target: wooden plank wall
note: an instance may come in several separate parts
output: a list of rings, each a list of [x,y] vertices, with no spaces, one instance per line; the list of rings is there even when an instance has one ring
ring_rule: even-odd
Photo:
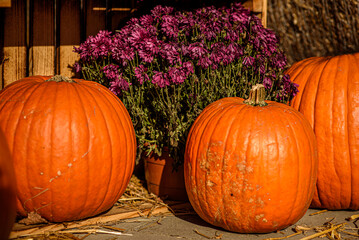
[[[105,29],[105,11],[94,11],[93,8],[103,7],[105,1],[99,0],[90,0],[85,6],[85,18],[87,22],[82,39],[80,26],[81,22],[81,1],[77,0],[13,0],[10,8],[0,8],[0,48],[2,48],[0,55],[0,89],[14,81],[27,76],[36,75],[50,75],[59,74],[71,77],[74,77],[71,67],[78,58],[77,54],[73,53],[73,47],[79,45],[87,36],[96,34],[101,29]],[[55,18],[56,10],[59,17]],[[54,32],[58,30],[58,35]]]
[[[59,74],[71,77],[74,77],[71,67],[78,58],[77,54],[73,53],[73,47],[77,46],[89,36],[97,34],[100,29],[108,29],[114,31],[119,24],[121,20],[129,16],[130,12],[134,10],[134,0],[129,0],[113,1],[111,6],[105,4],[109,1],[98,0],[11,0],[11,6],[4,8],[0,8],[0,90],[10,83],[27,76],[38,75],[50,75]],[[264,25],[266,25],[266,12],[267,0],[249,0],[243,4],[261,17]],[[111,7],[112,11],[105,11],[107,10]],[[108,18],[108,14],[111,14],[111,18]],[[81,24],[86,26],[81,28]]]
[[[2,82],[1,87],[3,87],[17,79],[24,77],[26,74],[27,57],[26,41],[25,28],[26,30],[25,21],[25,8],[24,1],[20,1],[13,2],[10,8],[1,9],[6,14],[1,14],[3,23],[2,29],[4,34],[3,35],[3,53],[1,57],[1,68]]]

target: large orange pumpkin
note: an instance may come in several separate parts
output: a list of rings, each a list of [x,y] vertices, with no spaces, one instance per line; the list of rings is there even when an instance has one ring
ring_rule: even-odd
[[[299,92],[292,102],[292,106],[302,112],[309,121],[313,128],[317,139],[319,164],[318,171],[318,179],[315,193],[311,207],[316,208],[324,208],[333,210],[346,209],[359,210],[359,204],[359,95],[359,53],[329,57],[315,57],[303,60],[294,64],[287,72],[292,80],[299,85]]]
[[[120,100],[106,88],[95,82],[76,79],[72,80],[59,76],[53,77],[35,76],[20,80],[8,86],[0,92],[0,127],[5,133],[13,159],[17,184],[17,210],[20,215],[25,216],[30,212],[36,212],[49,221],[60,222],[86,218],[100,213],[112,207],[125,190],[131,177],[134,166],[136,147],[135,133],[129,114]]]
[[[264,102],[260,94],[256,94],[252,91],[250,99],[245,104],[242,98],[225,98],[212,103],[204,109],[191,128],[186,144],[184,168],[186,189],[192,206],[201,218],[213,225],[232,231],[243,233],[264,233],[282,229],[298,221],[306,212],[311,201],[316,181],[317,163],[317,154],[315,137],[310,125],[301,113],[286,105],[270,101]],[[254,91],[264,91],[264,86],[255,86]]]
[[[0,239],[7,239],[14,223],[16,214],[15,209],[16,197],[15,199],[16,194],[15,178],[14,172],[11,160],[11,156],[4,136],[0,129]]]

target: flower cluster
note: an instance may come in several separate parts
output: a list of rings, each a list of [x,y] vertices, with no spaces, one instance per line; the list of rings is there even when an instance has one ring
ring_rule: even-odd
[[[154,149],[158,155],[163,147],[167,146],[175,159],[180,163],[187,133],[191,125],[202,109],[212,102],[221,98],[233,96],[246,98],[253,84],[263,83],[267,91],[267,99],[287,103],[297,94],[297,85],[290,81],[289,76],[282,74],[287,63],[283,52],[278,49],[278,41],[273,31],[263,27],[260,19],[253,15],[239,3],[234,3],[229,7],[206,7],[191,11],[175,11],[172,7],[158,6],[153,9],[150,14],[131,19],[123,28],[114,33],[102,30],[95,36],[91,36],[75,50],[80,56],[80,61],[73,66],[77,72],[81,71],[85,79],[97,81],[111,89],[123,102],[129,111],[134,124],[140,148],[147,146],[150,153]]]

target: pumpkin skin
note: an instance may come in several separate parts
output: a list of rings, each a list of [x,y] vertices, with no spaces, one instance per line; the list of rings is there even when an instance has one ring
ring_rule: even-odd
[[[318,177],[316,189],[311,207],[316,208],[323,208],[331,210],[350,209],[355,210],[359,210],[359,97],[359,54],[349,54],[332,57],[313,57],[298,62],[294,64],[285,72],[290,75],[291,80],[299,84],[299,93],[293,100],[291,104],[294,108],[302,112],[309,121],[313,128],[317,139],[319,164],[318,171]]]
[[[13,158],[13,162],[17,183],[17,211],[19,215],[26,216],[30,212],[36,212],[48,221],[55,222],[72,221],[96,215],[111,208],[123,193],[128,185],[134,167],[136,150],[135,132],[129,115],[121,101],[106,88],[95,82],[76,79],[72,82],[60,81],[46,81],[51,77],[41,76],[35,76],[19,80],[9,85],[0,92],[0,127],[5,133]]]
[[[235,232],[246,233],[266,233],[282,229],[297,222],[306,212],[311,201],[316,180],[317,164],[317,153],[314,133],[305,117],[294,109],[286,105],[269,101],[265,107],[246,105],[241,98],[225,98],[208,105],[196,120],[190,130],[186,145],[184,169],[186,188],[190,202],[199,216],[210,224]]]
[[[7,145],[5,137],[0,129],[0,209],[0,239],[8,239],[11,230],[15,220],[16,212],[15,204],[16,202],[16,190],[14,170],[12,164],[11,156]]]

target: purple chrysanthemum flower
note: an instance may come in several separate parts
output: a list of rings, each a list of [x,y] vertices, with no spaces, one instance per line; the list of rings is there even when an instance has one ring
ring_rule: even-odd
[[[226,33],[225,37],[224,39],[231,42],[235,42],[239,41],[240,37],[240,32],[238,31],[234,31],[236,30],[229,29]]]
[[[210,58],[211,60],[215,65],[216,66],[212,66],[212,68],[217,69],[217,66],[223,63],[227,57],[226,52],[226,47],[223,42],[218,42],[213,44],[212,43],[211,49],[211,53]]]
[[[166,60],[172,65],[177,63],[180,62],[180,54],[178,49],[177,48],[177,44],[163,43],[161,48],[160,51],[161,56]]]
[[[287,60],[284,54],[283,53],[279,53],[275,55],[272,61],[273,62],[272,65],[277,68],[280,69],[284,69],[284,68],[287,64]]]
[[[153,9],[151,11],[151,15],[156,19],[160,19],[163,15],[167,15],[172,13],[174,9],[172,7],[162,6],[159,5],[157,6]]]
[[[100,31],[95,37],[91,38],[89,38],[90,50],[92,52],[92,56],[96,59],[100,57],[107,57],[109,52],[109,51],[112,41],[111,33],[108,31]]]
[[[128,91],[130,85],[123,77],[121,72],[118,79],[111,81],[110,80],[110,85],[109,90],[111,90],[114,94],[118,95],[122,94],[122,91]]]
[[[182,66],[185,71],[185,72],[187,76],[194,73],[194,67],[192,63],[188,61],[189,62],[184,62]]]
[[[241,57],[243,53],[243,52],[238,46],[236,43],[232,43],[227,46],[223,43],[222,42],[219,42],[212,44],[211,55],[210,59],[214,64],[221,65],[225,66],[231,63],[237,58]],[[215,66],[211,66],[215,69],[218,68]]]
[[[271,88],[273,83],[270,77],[264,77],[263,84],[266,89],[270,89]]]
[[[298,92],[298,88],[297,88],[299,85],[295,83],[293,83],[290,79],[289,75],[288,74],[284,74],[282,78],[282,82],[283,90],[282,92],[284,96],[288,98],[290,97],[294,97]]]
[[[187,46],[183,46],[182,50],[184,55],[188,55],[192,60],[197,59],[205,56],[208,54],[208,50],[207,50],[205,45],[201,42],[194,42],[196,43],[192,43]]]
[[[234,3],[232,7],[231,8],[230,21],[237,22],[246,26],[249,22],[251,19],[250,15],[251,17],[250,11],[246,8],[245,8],[239,3]]]
[[[139,44],[135,47],[137,48],[139,57],[145,62],[150,63],[152,62],[154,58],[159,52],[159,50],[160,50],[158,46],[160,45],[157,39],[153,38],[147,38],[143,40],[142,43]]]
[[[208,69],[213,63],[209,58],[208,56],[205,56],[200,58],[199,57],[197,65],[203,68],[204,69]]]
[[[234,59],[238,59],[243,56],[244,52],[243,47],[240,45],[236,43],[230,43],[227,48],[227,54],[234,58]]]
[[[245,58],[244,56],[243,62],[242,62],[244,66],[253,66],[254,64],[255,58],[251,56],[246,56]]]
[[[196,13],[198,17],[198,24],[200,31],[205,37],[207,41],[211,41],[215,39],[221,32],[223,28],[223,20],[224,16],[223,16],[222,12],[212,6],[213,7],[208,7],[197,10]]]
[[[152,78],[152,83],[161,88],[165,87],[170,85],[170,82],[166,74],[162,72],[157,71],[153,71],[154,74]]]
[[[121,65],[123,66],[127,66],[128,62],[133,60],[135,56],[135,54],[134,50],[130,45],[128,41],[127,42],[122,39],[120,34],[116,34],[113,40],[113,42],[111,50],[112,58]]]
[[[118,65],[110,64],[108,65],[104,67],[103,67],[102,71],[104,72],[106,76],[110,81],[114,81],[118,79],[120,74],[119,73],[119,67]]]
[[[178,37],[179,30],[178,27],[178,21],[176,17],[170,15],[166,15],[162,17],[162,20],[161,29],[167,37],[175,39]]]
[[[194,27],[197,23],[192,12],[185,12],[187,13],[181,12],[177,12],[176,11],[175,16],[178,20],[178,27],[179,31],[183,32],[186,37],[188,37],[191,35],[194,28]]]
[[[77,73],[81,72],[82,68],[82,66],[77,62],[75,62],[73,66],[74,69],[76,73]]]
[[[99,59],[104,59],[108,57],[111,50],[112,44],[112,39],[111,32],[107,31],[99,31],[99,33],[95,36],[89,36],[84,43],[81,44],[78,48],[74,46],[74,52],[79,53],[82,61],[86,62]]]
[[[108,64],[110,65],[104,66],[102,70],[105,74],[108,79],[109,79],[110,85],[109,89],[115,94],[117,95],[121,94],[122,91],[127,91],[129,87],[130,84],[122,77],[123,73],[121,73],[117,70],[119,70],[119,66],[112,64]]]
[[[147,27],[152,26],[153,22],[154,22],[154,18],[150,15],[145,15],[141,16],[139,20],[140,20],[140,24],[144,27]]]
[[[170,67],[168,73],[168,77],[172,83],[176,84],[180,84],[184,82],[186,80],[187,76],[185,69],[182,68]]]
[[[135,46],[142,43],[144,39],[146,39],[150,37],[150,35],[146,29],[146,28],[143,27],[139,25],[135,25],[132,29],[132,31],[130,35],[129,39],[128,39],[131,45]]]
[[[135,75],[140,84],[142,85],[144,82],[149,80],[149,77],[146,72],[148,71],[148,69],[142,65],[139,65],[139,66],[135,68],[134,73],[135,71]]]

